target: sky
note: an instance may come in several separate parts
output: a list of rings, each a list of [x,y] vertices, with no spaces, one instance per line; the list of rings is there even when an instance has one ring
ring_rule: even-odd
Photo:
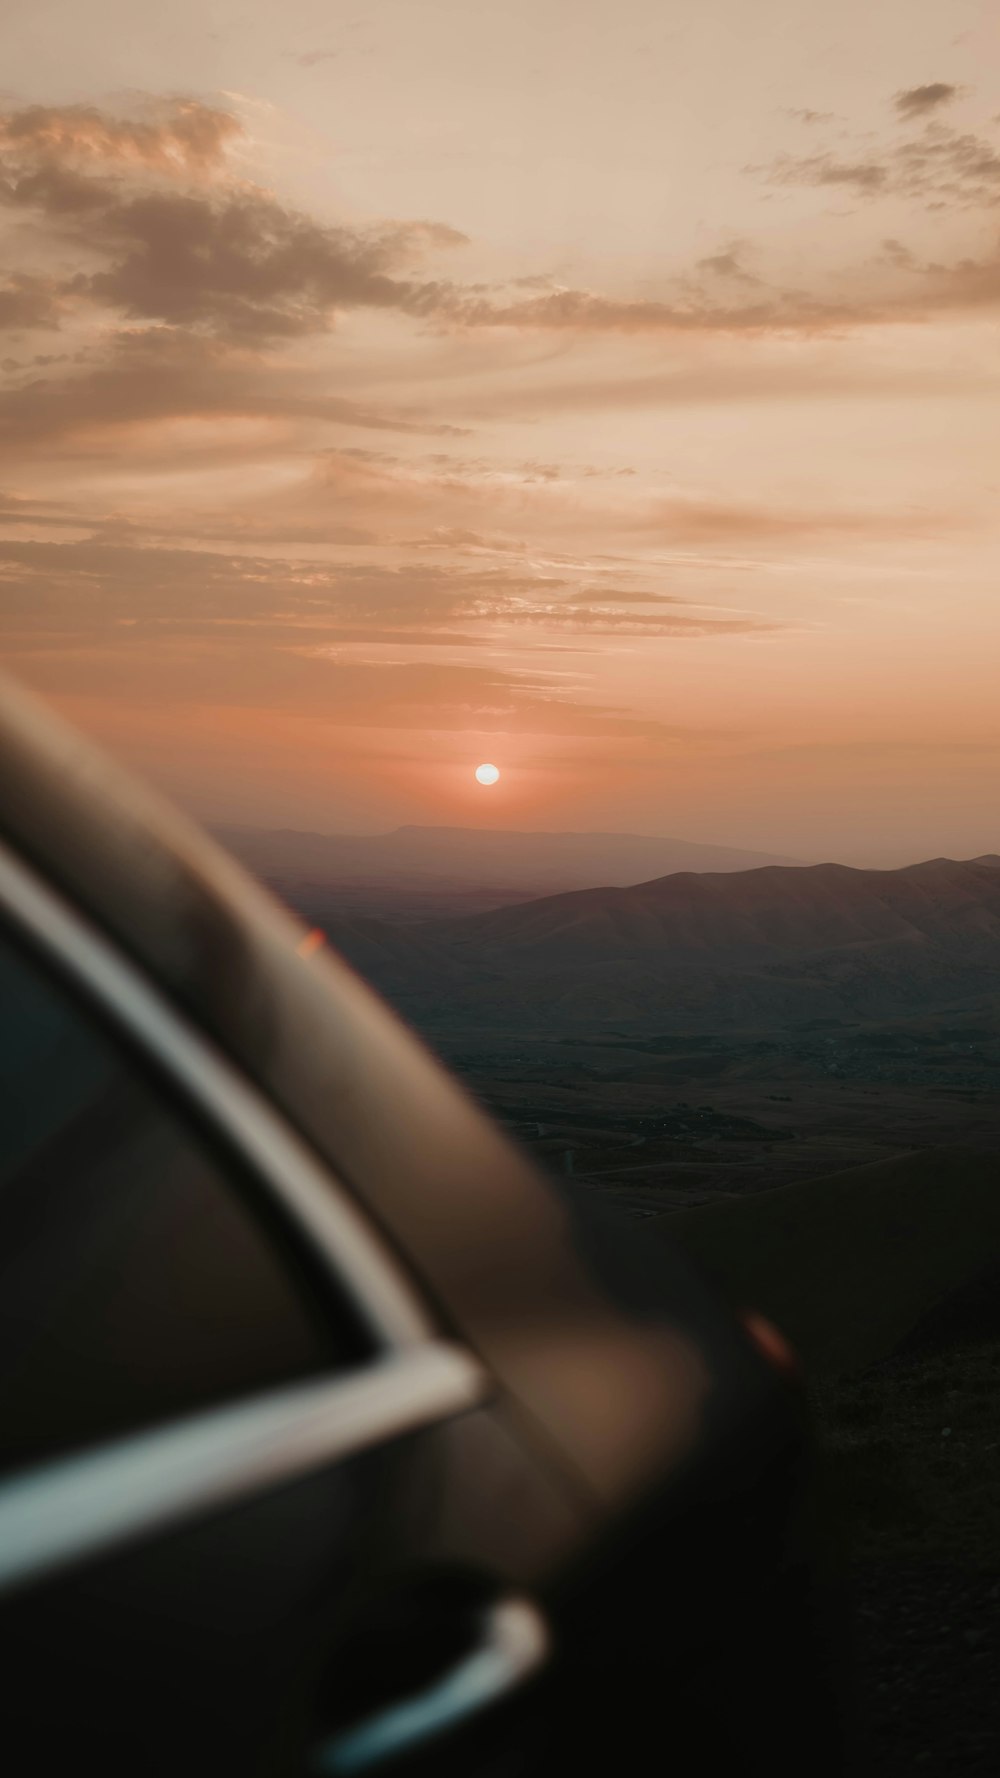
[[[0,19],[0,625],[5,666],[207,822],[372,833],[405,823],[645,832],[878,867],[998,850],[1000,760],[1000,11],[970,0],[549,0],[177,0],[155,11],[128,0],[5,0]],[[489,789],[473,778],[483,760],[502,773]]]

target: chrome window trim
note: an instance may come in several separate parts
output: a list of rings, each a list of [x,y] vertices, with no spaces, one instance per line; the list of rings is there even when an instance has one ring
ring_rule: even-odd
[[[0,1482],[0,1593],[66,1566],[299,1478],[383,1442],[469,1411],[489,1396],[489,1378],[478,1362],[458,1347],[441,1341],[408,1281],[334,1176],[239,1070],[170,1004],[150,979],[0,840],[0,910],[75,982],[221,1132],[293,1218],[330,1274],[332,1286],[351,1297],[380,1350],[376,1359],[319,1379],[264,1392],[24,1469]]]
[[[116,1025],[143,1049],[227,1138],[295,1220],[330,1273],[332,1285],[349,1296],[380,1349],[393,1351],[433,1339],[436,1330],[400,1269],[333,1174],[234,1065],[160,993],[153,982],[0,839],[0,908],[109,1014]]]
[[[478,1637],[468,1653],[434,1683],[385,1707],[328,1741],[313,1757],[312,1770],[322,1778],[354,1778],[414,1753],[441,1736],[452,1732],[468,1719],[490,1709],[526,1683],[547,1662],[551,1649],[551,1633],[537,1605],[528,1598],[513,1593],[494,1600],[482,1613]]]
[[[468,1411],[486,1398],[487,1375],[469,1355],[443,1342],[432,1342],[378,1359],[346,1376],[294,1386],[198,1415],[27,1470],[0,1484],[0,1592],[7,1592],[74,1563],[221,1508],[356,1455],[377,1444]]]

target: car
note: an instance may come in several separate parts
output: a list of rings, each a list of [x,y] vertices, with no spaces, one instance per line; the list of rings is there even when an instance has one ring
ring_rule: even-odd
[[[778,1334],[730,1308],[678,1249],[648,1242],[584,1183],[542,1177],[379,998],[204,835],[8,682],[0,690],[0,1599],[3,1746],[11,1772],[258,1775],[426,1772],[441,1778],[736,1769],[761,1756],[772,1774],[839,1769],[838,1692],[804,1394]]]

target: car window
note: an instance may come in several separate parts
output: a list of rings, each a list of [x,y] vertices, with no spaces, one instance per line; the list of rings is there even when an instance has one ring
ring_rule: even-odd
[[[320,1300],[276,1230],[262,1223],[252,1184],[228,1154],[213,1146],[84,1007],[0,930],[0,1466],[6,1468],[321,1371],[357,1357],[361,1345],[345,1308],[342,1322]]]

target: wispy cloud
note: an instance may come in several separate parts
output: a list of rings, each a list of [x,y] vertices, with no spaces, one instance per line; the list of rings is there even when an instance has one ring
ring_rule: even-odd
[[[988,138],[930,122],[920,134],[860,155],[840,156],[828,151],[801,156],[782,154],[764,171],[771,184],[844,188],[857,198],[872,200],[892,197],[919,201],[932,207],[988,208],[1000,203],[1000,156]]]
[[[0,200],[11,218],[28,217],[48,236],[48,263],[24,270],[21,284],[6,293],[11,320],[18,325],[50,324],[58,311],[106,311],[131,324],[166,326],[256,351],[322,335],[352,310],[395,315],[447,331],[524,330],[569,334],[752,335],[784,330],[814,335],[879,316],[857,299],[766,286],[745,264],[740,243],[703,256],[693,275],[678,281],[675,294],[639,299],[522,277],[509,287],[466,283],[422,272],[427,257],[463,246],[466,236],[445,222],[416,219],[358,225],[320,222],[248,182],[227,160],[242,127],[229,113],[189,100],[152,119],[121,119],[90,108],[26,108],[0,121],[4,169]],[[776,183],[840,183],[870,193],[890,186],[932,192],[949,181],[970,192],[986,188],[1000,170],[982,143],[947,132],[898,153],[893,171],[877,161],[840,163],[828,155],[783,158],[768,174]],[[70,249],[80,269],[60,278],[51,268]],[[726,286],[748,293],[734,301]]]
[[[943,107],[958,97],[962,89],[954,84],[938,81],[898,91],[893,100],[896,111],[905,118],[922,117]]]
[[[805,107],[784,108],[784,115],[809,126],[835,121],[837,115],[830,111],[823,111]]]
[[[426,275],[427,259],[462,246],[466,236],[441,220],[323,223],[248,182],[231,157],[242,141],[242,125],[229,111],[191,99],[150,106],[143,115],[119,116],[91,107],[28,107],[0,119],[0,209],[14,223],[30,219],[39,255],[0,287],[0,326],[17,338],[42,330],[89,327],[91,343],[74,368],[13,384],[0,399],[0,440],[11,450],[90,448],[96,435],[186,417],[251,420],[268,432],[322,425],[457,436],[462,429],[432,413],[390,407],[316,384],[313,374],[288,362],[289,347],[321,338],[352,312],[383,315],[455,336],[534,334],[570,339],[606,336],[720,339],[814,338],[939,312],[945,305],[983,307],[994,299],[992,275],[963,261],[928,272],[895,261],[906,282],[895,290],[867,288],[862,270],[829,289],[783,288],[747,265],[747,244],[738,240],[705,255],[663,296],[627,297],[523,277],[507,288]],[[990,208],[1000,199],[1000,157],[985,138],[930,123],[916,136],[859,157],[785,154],[763,171],[770,184],[839,187],[866,201],[901,196],[933,207]],[[910,115],[931,109],[935,88],[914,89]],[[77,269],[64,271],[67,251]]]
[[[761,282],[760,278],[748,271],[742,260],[742,244],[736,243],[725,250],[702,258],[697,263],[697,269],[724,278],[735,280],[740,283],[753,285]]]
[[[97,343],[97,363],[84,354],[76,365],[43,378],[32,376],[0,391],[0,452],[89,450],[100,436],[140,428],[151,433],[169,419],[252,420],[287,440],[289,427],[315,422],[408,434],[454,438],[463,436],[464,428],[325,392],[310,372],[273,361],[247,345],[234,345],[182,328],[128,328]],[[250,438],[247,448],[260,450],[263,440]]]
[[[100,303],[133,319],[199,327],[227,340],[268,341],[324,331],[336,311],[368,306],[420,316],[435,312],[446,296],[439,284],[401,275],[428,251],[462,244],[465,236],[444,224],[424,221],[388,222],[366,228],[322,225],[239,178],[221,179],[226,147],[243,133],[237,118],[191,100],[155,122],[132,122],[80,107],[61,112],[33,106],[0,119],[4,174],[0,197],[9,209],[43,218],[54,239],[72,243],[89,259],[106,263],[65,280],[63,298]],[[163,174],[186,176],[186,184],[157,178]]]
[[[430,646],[433,626],[461,623],[464,632],[450,641],[474,642],[477,627],[514,626],[559,631],[675,637],[751,634],[774,627],[752,614],[684,610],[682,601],[621,589],[579,592],[570,578],[502,568],[471,569],[404,564],[393,568],[359,561],[338,563],[300,556],[282,559],[94,537],[72,542],[0,538],[0,604],[8,648],[45,652],[94,644],[128,646],[138,637],[206,636],[225,626],[234,649],[242,632],[257,646],[266,638],[276,647],[326,647],[331,640],[369,639],[375,625],[380,636],[422,648]],[[16,503],[10,516],[25,521]]]
[[[57,327],[64,307],[54,281],[43,277],[16,273],[0,285],[0,330],[18,332]]]
[[[0,116],[0,147],[13,154],[15,167],[70,166],[98,162],[123,170],[140,169],[175,175],[203,175],[222,166],[227,148],[242,134],[242,125],[230,112],[194,99],[157,100],[146,98],[140,116],[122,117],[88,105],[51,106],[33,105]]]
[[[162,79],[183,96],[8,106],[0,124],[0,621],[6,659],[168,778],[180,753],[196,797],[308,804],[309,817],[340,824],[345,755],[377,759],[354,804],[365,820],[482,817],[483,802],[437,802],[456,760],[521,757],[532,825],[593,815],[597,782],[614,819],[712,822],[723,839],[756,820],[731,761],[711,813],[693,756],[678,770],[663,712],[690,736],[729,725],[775,747],[922,725],[957,733],[989,706],[995,623],[990,329],[1000,303],[1000,144],[972,51],[923,40],[915,70],[950,76],[900,89],[899,46],[843,19],[783,68],[751,31],[731,67],[704,33],[684,31],[638,55],[626,19],[601,51],[590,31],[550,46],[527,19],[524,59],[472,9],[412,29],[405,6],[389,35],[373,17],[276,21],[269,101],[254,93],[259,18],[220,77],[242,90],[193,96],[217,54],[163,39]],[[802,771],[801,806],[827,843],[812,766]],[[89,96],[93,69],[79,56],[71,90]],[[863,80],[854,78],[848,42],[871,49]],[[762,820],[781,806],[762,774]],[[371,50],[371,80],[347,79]],[[844,806],[870,798],[859,776]],[[443,67],[457,104],[440,106]],[[466,54],[467,89],[451,79]]]

